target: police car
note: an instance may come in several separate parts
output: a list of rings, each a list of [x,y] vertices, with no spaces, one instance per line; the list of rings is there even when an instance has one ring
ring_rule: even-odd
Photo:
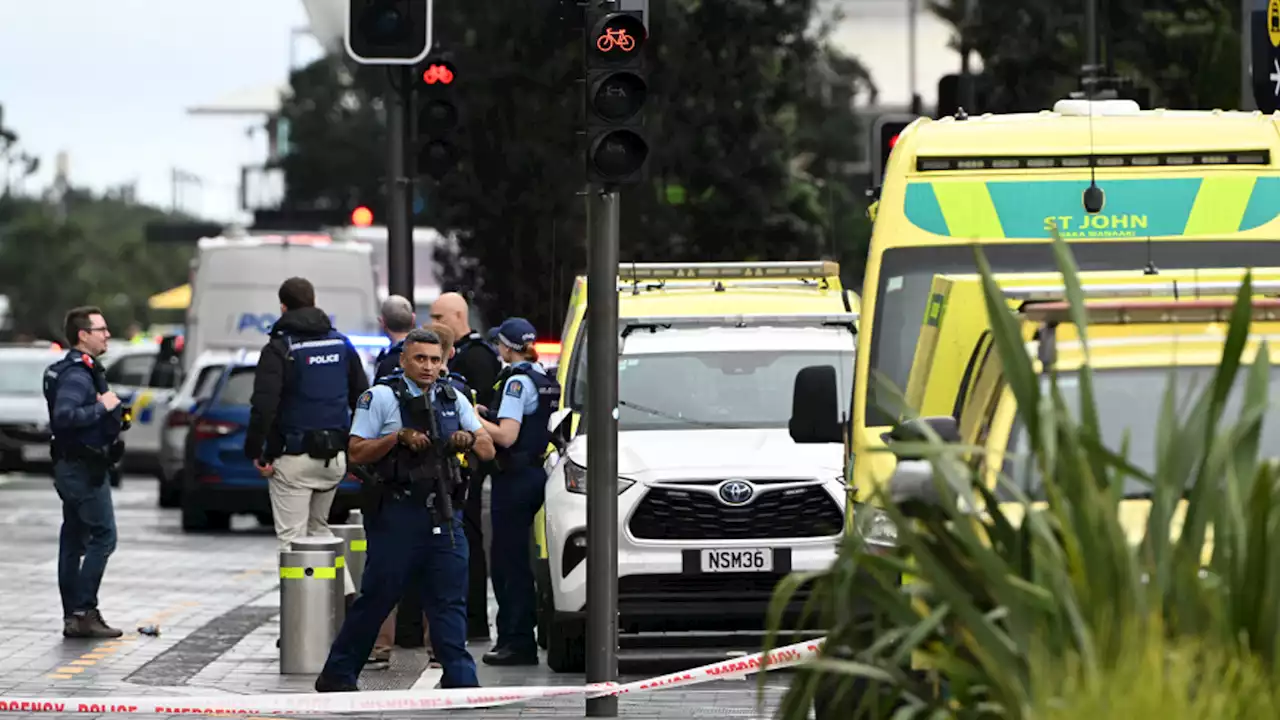
[[[788,430],[795,374],[810,365],[831,365],[848,392],[852,382],[856,313],[824,315],[623,318],[619,357],[618,458],[618,595],[620,632],[629,633],[700,631],[761,633],[767,626],[765,615],[776,583],[791,571],[824,569],[833,561],[844,522],[843,450],[839,446],[797,445]],[[545,527],[548,563],[543,577],[540,624],[546,643],[548,665],[557,672],[582,672],[587,573],[586,474],[587,420],[547,464]],[[552,428],[564,429],[571,413],[584,409],[587,351],[579,347],[567,375],[566,406],[551,417]],[[797,624],[802,593],[787,615]]]
[[[43,377],[45,369],[63,356],[63,350],[55,344],[44,344],[40,347],[30,344],[17,345],[0,345],[0,473],[10,471],[33,471],[50,465],[50,434],[47,402],[43,395]]]
[[[132,426],[123,437],[126,449],[124,464],[130,470],[149,471],[160,477],[159,459],[161,447],[161,436],[169,404],[182,379],[180,359],[181,346],[180,339],[171,336],[155,338],[142,343],[128,344],[121,342],[112,345],[100,361],[104,368],[107,383],[123,402],[132,408]]]

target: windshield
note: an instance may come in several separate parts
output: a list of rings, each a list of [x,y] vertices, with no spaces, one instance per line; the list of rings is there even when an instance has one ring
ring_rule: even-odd
[[[1209,367],[1094,369],[1095,402],[1099,418],[1101,435],[1115,453],[1120,453],[1126,432],[1128,436],[1127,458],[1132,465],[1149,473],[1155,472],[1159,412],[1169,381],[1176,383],[1176,401],[1181,419],[1211,382],[1216,368]],[[1260,449],[1274,454],[1280,446],[1280,418],[1275,411],[1280,408],[1280,365],[1272,368],[1268,391],[1269,402],[1260,437]],[[1024,456],[1005,462],[1005,472],[1017,486],[1034,499],[1045,499],[1040,475]],[[1059,373],[1058,383],[1066,406],[1074,418],[1079,418],[1079,373]],[[1241,411],[1245,371],[1241,372],[1224,408],[1223,421],[1228,426],[1238,421]],[[1019,419],[1014,426],[1009,449],[1012,454],[1025,453],[1029,445],[1025,427]],[[1147,486],[1139,481],[1126,479],[1125,497],[1142,497],[1150,494]],[[1046,375],[1042,380],[1043,391],[1048,393],[1049,379]]]
[[[888,397],[877,402],[875,377],[877,372],[901,391],[905,389],[926,308],[933,276],[942,273],[976,273],[973,245],[895,248],[885,251],[882,256],[871,331],[866,423],[868,427],[892,425],[896,418],[882,409],[895,407]],[[1137,242],[1070,242],[1077,264],[1082,271],[1142,270],[1150,260],[1160,270],[1280,266],[1280,242],[1183,241]],[[995,273],[1055,272],[1051,243],[984,244],[982,250]]]
[[[22,395],[35,396],[43,394],[43,374],[46,369],[57,357],[48,361],[25,358],[20,360],[0,358],[0,395]]]
[[[619,360],[619,429],[631,431],[700,428],[785,428],[791,416],[794,382],[799,370],[812,365],[830,365],[836,369],[840,398],[851,398],[853,351],[760,350],[736,351],[686,352],[626,355]],[[574,353],[583,359],[577,364],[571,401],[575,409],[584,410],[587,393],[585,347]],[[846,401],[840,409],[843,418],[849,415]],[[586,428],[585,420],[578,427]]]
[[[224,384],[216,399],[218,405],[239,405],[248,406],[252,395],[256,368],[252,367],[235,368]]]

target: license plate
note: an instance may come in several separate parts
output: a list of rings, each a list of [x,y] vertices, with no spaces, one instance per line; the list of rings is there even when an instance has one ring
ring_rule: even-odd
[[[717,549],[715,550],[702,550],[701,557],[701,568],[703,572],[711,573],[722,572],[771,572],[773,568],[773,554],[771,549]]]
[[[38,461],[50,459],[50,448],[46,445],[29,444],[22,446],[22,456],[25,461]]]

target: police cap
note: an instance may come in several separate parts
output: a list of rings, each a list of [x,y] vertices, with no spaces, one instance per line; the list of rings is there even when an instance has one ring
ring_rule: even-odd
[[[513,317],[505,320],[498,329],[498,341],[516,351],[522,351],[534,343],[536,339],[536,331],[534,327],[528,320],[518,317]]]

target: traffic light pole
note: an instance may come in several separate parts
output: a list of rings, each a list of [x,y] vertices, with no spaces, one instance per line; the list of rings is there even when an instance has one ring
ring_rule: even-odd
[[[412,201],[412,179],[407,171],[407,151],[410,126],[408,119],[411,96],[410,72],[404,66],[392,66],[388,68],[389,86],[386,96],[387,118],[387,157],[386,188],[388,203],[388,294],[402,295],[414,304],[413,250],[411,219]]]
[[[618,352],[619,334],[617,285],[620,237],[620,196],[615,189],[588,192],[588,220],[591,231],[589,247],[587,330],[588,334],[587,461],[587,570],[586,679],[588,683],[612,682],[617,679],[618,624],[617,617],[617,548],[618,526],[617,508]],[[616,717],[618,712],[617,695],[586,699],[586,717]]]

